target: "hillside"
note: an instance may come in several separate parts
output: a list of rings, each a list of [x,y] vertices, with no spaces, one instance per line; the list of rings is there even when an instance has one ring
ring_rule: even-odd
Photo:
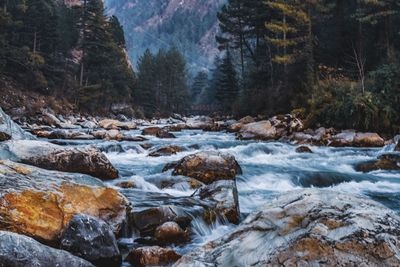
[[[215,36],[218,30],[218,25],[216,13],[226,0],[150,0],[146,1],[130,0],[106,0],[105,2],[109,15],[116,15],[119,19],[125,30],[126,40],[130,56],[133,62],[137,62],[138,59],[148,47],[154,52],[160,48],[167,49],[175,45],[181,51],[183,51],[188,63],[190,72],[194,72],[202,68],[208,68],[211,64],[215,56],[218,52]]]

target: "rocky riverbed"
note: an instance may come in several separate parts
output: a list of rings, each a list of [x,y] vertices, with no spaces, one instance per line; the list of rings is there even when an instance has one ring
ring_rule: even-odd
[[[177,115],[172,118],[148,121],[119,117],[111,119],[79,116],[64,118],[45,110],[38,117],[20,121],[21,128],[0,110],[0,266],[102,266],[276,266],[280,265],[357,266],[400,266],[400,171],[399,136],[386,140],[376,133],[362,133],[350,130],[340,131],[333,129],[305,129],[302,121],[291,115],[276,116],[270,119],[247,117],[237,121],[225,118],[212,119],[207,117],[186,118]]]

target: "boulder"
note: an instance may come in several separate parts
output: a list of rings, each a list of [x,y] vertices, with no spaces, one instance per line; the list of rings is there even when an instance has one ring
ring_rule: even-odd
[[[348,131],[344,131],[336,135],[332,136],[332,137],[329,144],[330,146],[339,147],[380,147],[384,146],[385,142],[383,138],[381,138],[378,134],[374,133],[356,133],[355,131],[349,130]]]
[[[155,266],[168,266],[172,264],[182,257],[172,249],[168,248],[164,248],[157,246],[152,246],[150,247],[144,247],[133,249],[129,254],[126,259],[129,263],[136,267]]]
[[[396,153],[387,153],[389,154],[384,154],[378,157],[378,160],[365,162],[360,163],[355,166],[355,169],[358,171],[365,172],[369,172],[377,170],[400,170],[400,155]]]
[[[400,151],[400,141],[398,141],[396,147],[395,145],[394,151]]]
[[[273,140],[279,138],[279,136],[276,127],[272,126],[271,122],[267,120],[263,121],[261,121],[247,124],[242,126],[238,134],[238,138],[244,140],[248,140],[252,139],[259,140]]]
[[[121,181],[123,182],[119,182],[114,185],[117,186],[121,188],[135,188],[136,186],[134,182],[132,181]]]
[[[254,123],[255,122],[254,118],[250,116],[247,116],[242,118],[237,122],[244,124]]]
[[[163,171],[167,171],[168,169],[173,168],[172,175],[181,175],[191,177],[196,179],[206,184],[210,184],[218,180],[231,180],[235,179],[236,175],[242,173],[241,168],[238,163],[232,155],[213,151],[207,152],[200,152],[193,154],[187,156],[177,162],[172,164],[168,164],[164,167]]]
[[[295,132],[290,136],[290,140],[291,140],[298,144],[305,144],[322,145],[326,145],[328,142],[328,140],[331,136],[332,131],[333,133],[333,129],[326,129],[322,127],[314,131],[315,130],[307,130],[303,132]]]
[[[64,232],[62,233],[60,243],[60,248],[88,261],[99,267],[117,267],[121,266],[122,258],[118,248],[117,241],[112,230],[108,224],[103,221],[87,215],[77,214],[70,221]]]
[[[109,224],[115,233],[119,232],[126,218],[128,201],[115,190],[107,187],[99,180],[86,175],[50,171],[9,161],[0,161],[0,216],[1,220],[0,229],[30,236],[47,244],[53,244],[58,243],[60,235],[66,228],[73,216],[77,214],[86,214],[103,220]]]
[[[51,126],[61,127],[61,121],[54,115],[48,112],[44,112],[46,111],[42,112],[42,119],[45,124]]]
[[[172,145],[164,147],[163,147],[156,150],[150,153],[149,156],[154,157],[168,156],[176,154],[184,151],[184,148],[178,146]]]
[[[297,148],[296,147],[296,152],[299,153],[313,153],[311,149],[309,147],[305,146],[301,146]]]
[[[55,139],[77,140],[92,140],[96,138],[92,135],[77,131],[71,131],[56,129],[58,130],[46,131],[40,131],[42,130],[36,131],[32,131],[32,133],[38,137],[42,138]]]
[[[151,127],[143,129],[142,134],[143,135],[150,135],[155,136],[159,138],[176,138],[173,134],[166,131],[158,127]]]
[[[180,190],[184,190],[197,189],[205,185],[196,179],[188,177],[178,176],[173,176],[171,177],[161,178],[157,177],[155,180],[149,179],[148,181],[154,184],[158,187],[162,189],[168,188],[172,188]]]
[[[52,248],[42,244],[35,240],[29,237],[10,232],[0,231],[0,266],[9,267],[25,267],[29,266],[52,267],[56,266],[59,267],[95,267],[91,263],[83,259],[77,257],[65,251]]]
[[[232,124],[227,127],[227,131],[233,133],[239,132],[244,125],[243,123],[236,123]]]
[[[398,255],[400,240],[400,218],[396,213],[365,197],[335,191],[312,189],[288,192],[273,200],[256,212],[249,215],[241,225],[232,232],[185,255],[174,265],[175,267],[192,266],[200,267],[213,266],[227,267],[232,266],[240,267],[253,266],[400,266],[400,259]]]
[[[194,195],[199,197],[203,200],[210,200],[216,203],[213,211],[215,215],[221,216],[229,222],[234,224],[238,224],[240,219],[240,213],[239,206],[238,193],[236,185],[236,181],[232,180],[221,180],[213,183],[209,185],[203,187]],[[212,218],[205,218],[206,220],[209,219],[214,219]],[[208,221],[208,223],[212,223],[212,221]]]
[[[65,147],[42,141],[28,140],[17,140],[15,141],[9,141],[4,143],[1,148],[5,151],[7,151],[11,160],[36,166],[45,169],[88,174],[105,180],[118,178],[118,171],[112,165],[103,153],[93,146],[81,147]]]
[[[207,116],[194,116],[196,117],[188,118],[186,121],[186,128],[195,130],[196,129],[204,129],[208,127],[211,127],[214,123],[213,119]]]
[[[186,242],[190,239],[189,234],[188,232],[183,230],[176,222],[166,222],[156,228],[154,236],[158,243],[162,245],[173,244],[181,244]]]
[[[19,126],[14,122],[11,119],[8,115],[4,113],[2,109],[0,107],[0,142],[12,139],[14,140],[31,139],[35,139],[32,135],[26,132]]]
[[[81,123],[80,124],[82,128],[90,129],[94,129],[98,127],[96,123],[92,121],[83,121],[85,122]]]
[[[136,129],[137,127],[136,123],[132,121],[130,122],[123,122],[116,120],[107,119],[99,121],[98,125],[102,128],[108,130],[114,129],[131,130]]]
[[[358,147],[383,147],[385,143],[385,140],[376,133],[357,133],[354,139],[354,145]]]

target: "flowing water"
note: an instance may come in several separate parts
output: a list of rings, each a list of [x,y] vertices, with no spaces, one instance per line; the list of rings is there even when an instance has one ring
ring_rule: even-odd
[[[160,189],[157,181],[163,178],[171,176],[171,172],[162,173],[162,169],[166,164],[180,159],[186,155],[205,150],[217,150],[234,155],[243,169],[243,174],[237,177],[240,209],[243,218],[249,213],[259,209],[273,197],[280,193],[296,189],[311,187],[329,188],[341,192],[347,192],[365,195],[378,201],[397,212],[400,211],[400,172],[378,171],[367,174],[356,172],[353,167],[357,163],[375,159],[379,154],[389,151],[393,147],[388,147],[376,149],[319,147],[310,146],[314,154],[300,154],[295,152],[296,146],[277,142],[238,141],[233,134],[218,132],[209,132],[186,130],[175,134],[177,139],[160,139],[153,137],[143,143],[149,143],[153,145],[150,151],[168,145],[176,145],[190,149],[176,155],[156,158],[148,156],[149,151],[142,148],[139,143],[129,142],[119,143],[115,142],[97,141],[96,145],[103,149],[110,160],[120,171],[121,178],[108,184],[113,185],[122,181],[133,181],[138,188],[134,191],[125,189],[121,190],[137,207],[143,205],[156,207],[162,203],[180,203],[189,210],[195,208],[190,201],[182,202],[185,196],[189,196],[195,191],[185,186],[176,186],[172,189]],[[192,226],[195,236],[191,245],[176,248],[182,253],[201,245],[224,234],[236,226],[220,222],[208,227],[200,218],[195,218],[192,222]],[[124,242],[133,243],[136,237],[133,233],[131,238],[127,238]],[[130,132],[134,134],[141,134],[138,130]]]

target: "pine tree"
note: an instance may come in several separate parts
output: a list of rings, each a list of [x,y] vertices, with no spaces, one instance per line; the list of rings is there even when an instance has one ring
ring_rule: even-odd
[[[234,105],[238,98],[239,92],[239,87],[237,79],[237,75],[236,71],[232,62],[231,54],[229,50],[227,50],[226,54],[219,66],[220,76],[216,83],[216,99],[221,103],[222,109],[225,112],[232,113]]]
[[[140,58],[138,64],[138,87],[136,93],[136,103],[142,106],[144,110],[145,117],[152,117],[156,111],[157,108],[156,103],[155,80],[156,75],[155,70],[155,65],[154,67],[155,59],[148,48]]]
[[[194,79],[191,89],[191,95],[192,103],[197,104],[202,101],[202,95],[203,97],[206,89],[207,89],[208,83],[208,75],[205,71],[201,71],[199,72],[198,72]]]

